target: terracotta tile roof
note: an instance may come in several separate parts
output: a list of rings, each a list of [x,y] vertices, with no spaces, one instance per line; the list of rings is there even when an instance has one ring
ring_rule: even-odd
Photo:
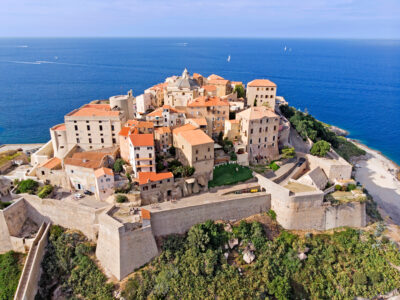
[[[154,139],[153,134],[131,134],[129,137],[133,146],[154,146]]]
[[[38,168],[42,168],[40,167],[46,168],[51,170],[56,169],[60,167],[61,167],[61,159],[57,158],[58,157],[54,157],[44,162],[38,166]]]
[[[66,129],[65,123],[61,124],[59,124],[53,127],[52,129],[56,131],[65,131]]]
[[[167,86],[168,86],[168,83],[166,82],[162,83],[160,83],[155,85],[150,88],[152,90],[162,89]]]
[[[118,116],[120,115],[120,111],[115,111],[111,110],[110,105],[106,104],[86,104],[80,108],[66,115],[69,116],[83,117],[98,116]]]
[[[198,128],[191,124],[185,124],[185,125],[178,127],[174,129],[173,130],[173,134],[178,134],[184,131],[193,130]]]
[[[155,127],[155,132],[156,132],[160,134],[171,133],[171,131],[170,127],[157,127],[156,129]]]
[[[245,110],[237,114],[238,115],[242,116],[243,118],[252,120],[264,118],[262,117],[273,117],[278,118],[278,114],[277,116],[273,111],[266,107],[262,106],[263,107],[252,107]]]
[[[269,80],[265,79],[255,79],[247,84],[247,86],[254,87],[276,87],[276,84]]]
[[[198,78],[202,77],[202,75],[197,73],[193,73],[193,75],[192,75],[194,79],[198,79]]]
[[[156,109],[152,112],[148,114],[147,113],[147,117],[162,117],[163,108],[158,108]]]
[[[202,107],[207,106],[205,107],[218,106],[229,106],[229,102],[226,100],[222,100],[221,98],[217,97],[208,97],[202,96],[195,99],[190,103],[186,106],[191,107]]]
[[[203,88],[208,92],[212,92],[217,90],[216,86],[214,85],[203,85],[202,88]]]
[[[235,86],[238,85],[240,86],[241,84],[243,87],[243,82],[239,81],[231,81],[231,84]]]
[[[211,75],[206,79],[211,80],[220,79],[224,79],[224,78],[218,75],[214,74]]]
[[[212,80],[208,80],[208,84],[215,85],[225,85],[229,83],[229,80],[223,79],[210,79]]]
[[[195,123],[200,126],[207,126],[207,122],[205,118],[191,118],[186,120],[189,120],[187,121],[191,120]]]
[[[142,208],[141,211],[142,219],[149,220],[151,219],[151,215],[150,211],[147,210]]]
[[[145,121],[133,120],[129,120],[126,122],[127,126],[132,126],[140,128],[154,128],[154,124],[153,122]]]
[[[139,185],[147,184],[148,183],[162,180],[166,179],[173,178],[173,174],[170,172],[161,173],[151,172],[138,172],[138,177]]]
[[[103,168],[96,169],[94,172],[94,174],[96,178],[100,177],[104,175],[114,176],[113,170],[109,168],[101,167]]]
[[[102,167],[104,157],[107,155],[112,155],[112,153],[107,153],[91,151],[92,152],[88,151],[89,152],[78,152],[73,154],[71,158],[65,158],[64,160],[64,164],[66,165],[70,165],[87,168],[96,169]]]
[[[129,136],[130,132],[130,127],[125,127],[127,126],[123,127],[122,128],[119,133],[120,136],[125,136],[125,137]]]
[[[193,146],[211,143],[213,144],[214,142],[210,137],[201,130],[199,129],[195,129],[197,130],[192,130],[180,132],[179,135],[186,140],[189,144]]]

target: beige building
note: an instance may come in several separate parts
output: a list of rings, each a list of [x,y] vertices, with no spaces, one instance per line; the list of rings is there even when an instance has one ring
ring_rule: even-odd
[[[163,105],[163,106],[156,109],[152,112],[150,113],[146,116],[146,120],[154,123],[154,126],[166,126],[171,127],[183,125],[185,122],[185,112],[182,110],[176,109],[168,105]]]
[[[137,180],[139,186],[142,202],[148,202],[152,203],[161,202],[166,200],[171,197],[173,192],[174,186],[174,175],[170,172],[161,173],[151,172],[139,172]]]
[[[152,100],[151,104],[156,107],[160,107],[160,106],[164,105],[164,98],[165,90],[168,85],[167,81],[163,83],[160,83],[146,90],[145,89],[145,94],[150,94],[152,95],[151,100]]]
[[[240,138],[240,126],[239,120],[225,120],[224,135],[224,137],[233,142],[238,141]]]
[[[177,151],[177,157],[184,165],[188,165],[195,168],[195,174],[201,174],[205,175],[210,179],[212,179],[213,168],[214,164],[214,141],[206,134],[201,130],[190,124],[186,124],[173,130],[173,144]]]
[[[203,96],[197,98],[189,104],[186,109],[188,118],[195,118],[193,119],[204,117],[206,120],[212,131],[210,136],[217,137],[220,133],[220,132],[224,133],[225,120],[229,120],[229,102],[222,100],[218,97],[209,97]]]
[[[46,183],[49,183],[53,185],[68,188],[70,187],[68,178],[62,167],[62,160],[56,157],[54,157],[41,164],[37,166],[36,171],[36,177]]]
[[[207,79],[207,85],[212,85],[216,87],[216,96],[221,97],[229,94],[233,91],[231,82],[218,75],[212,74]]]
[[[153,134],[154,130],[154,124],[151,122],[140,121],[134,120],[128,120],[125,125],[121,130],[118,135],[119,135],[120,153],[122,159],[124,159],[127,163],[130,159],[129,154],[129,135],[132,134]]]
[[[156,127],[155,130],[154,135],[155,145],[157,153],[161,153],[162,154],[167,152],[168,150],[172,145],[172,132],[170,128],[171,127]]]
[[[237,114],[236,117],[240,124],[239,128],[241,141],[245,147],[249,157],[249,161],[254,163],[267,160],[268,161],[278,158],[279,155],[278,144],[279,116],[266,107],[251,107]]]
[[[256,106],[260,107],[265,105],[274,111],[275,109],[275,101],[276,95],[277,85],[269,80],[265,79],[257,79],[248,83],[246,91],[247,105],[250,106]]]
[[[182,76],[171,79],[168,85],[164,91],[164,103],[172,107],[186,107],[189,102],[194,99],[201,95],[203,91],[197,81],[190,76],[189,72],[185,69],[182,74]]]
[[[102,167],[94,171],[94,175],[96,179],[96,194],[99,200],[104,201],[111,195],[114,193],[114,175],[113,170],[109,168]]]

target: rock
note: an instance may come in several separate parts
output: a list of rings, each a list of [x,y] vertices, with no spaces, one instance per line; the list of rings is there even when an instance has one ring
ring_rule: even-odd
[[[256,250],[253,244],[254,243],[249,242],[247,246],[248,249],[252,251],[255,251]]]
[[[306,254],[302,252],[302,253],[299,254],[298,257],[301,261],[306,259],[307,257],[307,255]]]
[[[193,190],[192,190],[194,194],[198,194],[200,192],[200,188],[198,184],[197,183],[196,181],[193,185]]]
[[[232,239],[228,241],[229,247],[232,249],[239,244],[238,239],[236,238],[234,239]]]
[[[189,192],[186,184],[185,182],[183,185],[183,195],[184,197],[189,196]]]
[[[346,136],[350,133],[347,131],[342,129],[335,126],[331,126],[330,128],[329,126],[329,130],[340,136]]]
[[[182,198],[182,190],[179,186],[177,187],[176,187],[172,193],[173,198],[179,199]]]
[[[226,250],[230,248],[229,247],[228,244],[225,244],[224,246],[224,250],[225,248]]]
[[[227,253],[226,251],[224,254],[225,259],[228,259],[229,255],[228,251]]]
[[[224,229],[226,232],[232,232],[232,227],[230,223],[226,223],[228,224],[225,224]]]
[[[197,180],[198,184],[202,186],[207,186],[207,182],[203,175],[199,176],[198,175]]]
[[[305,247],[303,251],[304,253],[308,253],[310,249],[307,247]]]
[[[243,253],[243,260],[248,264],[249,264],[254,261],[255,257],[255,253],[254,255],[253,251],[249,250],[245,250]]]

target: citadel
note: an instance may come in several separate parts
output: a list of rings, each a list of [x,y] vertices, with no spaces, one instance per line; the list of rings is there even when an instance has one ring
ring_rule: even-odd
[[[28,158],[21,155],[0,168],[0,194],[3,201],[9,200],[11,204],[0,211],[0,253],[11,250],[29,253],[16,295],[22,299],[32,299],[36,292],[41,260],[44,254],[50,223],[80,231],[97,243],[96,254],[98,261],[108,276],[121,280],[159,254],[157,239],[166,235],[184,233],[193,225],[210,219],[231,221],[274,210],[277,221],[283,228],[295,230],[326,230],[343,226],[362,227],[366,225],[366,209],[362,193],[357,190],[349,192],[346,199],[332,198],[337,186],[355,185],[352,175],[353,166],[331,149],[324,157],[311,155],[312,141],[302,139],[282,113],[280,107],[287,104],[284,98],[277,95],[277,85],[266,79],[256,79],[245,85],[241,82],[231,81],[215,74],[205,77],[196,73],[192,75],[185,69],[180,76],[173,76],[134,97],[132,91],[103,100],[95,100],[65,115],[64,122],[50,128],[50,140]],[[36,181],[41,186],[51,186],[51,191],[46,197],[16,192],[17,183],[29,179]],[[224,179],[213,175],[224,168],[238,181],[219,184]],[[286,158],[283,150],[292,148],[294,154]],[[249,177],[241,181],[242,172],[251,172]]]

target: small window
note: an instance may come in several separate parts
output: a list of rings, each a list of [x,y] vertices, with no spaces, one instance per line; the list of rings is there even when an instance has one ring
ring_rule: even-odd
[[[153,189],[155,189],[157,187],[156,184],[152,184],[151,187]]]
[[[148,186],[144,186],[143,189],[145,191],[149,190],[148,189]]]
[[[90,125],[87,125],[87,130],[90,131]]]
[[[77,131],[78,130],[78,126],[76,125],[74,125],[74,129]]]
[[[45,175],[45,172],[43,171],[40,172],[42,173],[40,174]]]
[[[104,138],[101,138],[101,143],[104,143]]]
[[[76,140],[77,143],[80,143],[80,139],[78,137]]]
[[[92,143],[92,139],[90,137],[89,139],[89,143]]]
[[[196,154],[200,153],[198,152],[200,151],[196,150]]]
[[[116,142],[116,139],[114,137],[112,140],[113,144],[117,143]]]
[[[114,131],[115,127],[114,129],[114,125],[111,125],[111,130]]]
[[[210,152],[210,147],[208,147],[208,152]]]
[[[103,126],[101,124],[99,127],[100,132],[101,131],[103,130]]]

